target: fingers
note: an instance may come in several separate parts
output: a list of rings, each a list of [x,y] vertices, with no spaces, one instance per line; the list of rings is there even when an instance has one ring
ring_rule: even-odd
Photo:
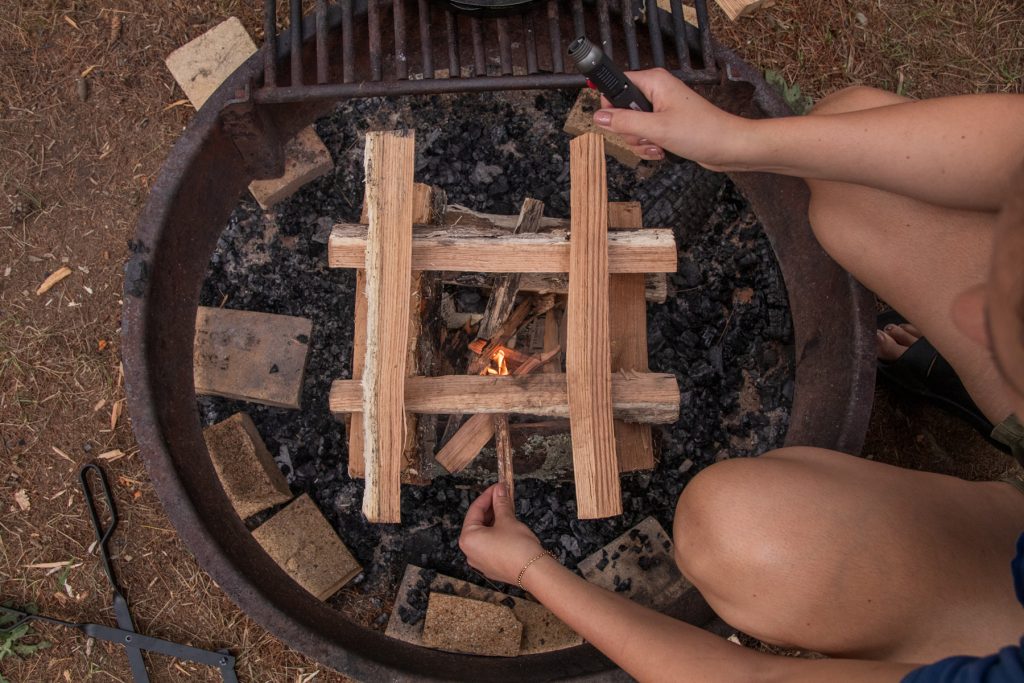
[[[469,507],[466,514],[463,526],[463,531],[485,526],[491,521],[489,518],[493,513],[493,499],[494,487],[492,486],[484,491]]]
[[[496,523],[497,522],[510,519],[515,520],[515,514],[512,499],[508,494],[507,489],[504,483],[500,483],[490,487],[493,492],[493,504]]]

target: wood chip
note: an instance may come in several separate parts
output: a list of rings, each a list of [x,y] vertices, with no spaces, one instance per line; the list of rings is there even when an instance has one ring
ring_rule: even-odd
[[[47,277],[36,290],[36,295],[40,296],[48,291],[58,283],[72,274],[72,269],[66,266],[62,266]]]
[[[111,409],[110,422],[110,428],[112,432],[115,429],[118,423],[120,415],[121,415],[125,399],[121,399],[114,402]]]
[[[119,449],[115,449],[110,451],[105,452],[97,456],[98,459],[109,461],[114,461],[119,459],[125,456],[125,453]]]
[[[19,489],[14,494],[14,499],[19,508],[23,511],[28,511],[31,507],[31,505],[27,491],[24,489]]]
[[[52,450],[58,455],[64,459],[70,462],[74,463],[75,461],[67,454],[60,449],[54,446],[51,446]]]

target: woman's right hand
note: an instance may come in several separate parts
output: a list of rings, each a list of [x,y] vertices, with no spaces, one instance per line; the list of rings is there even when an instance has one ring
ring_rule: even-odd
[[[602,109],[594,113],[594,122],[598,127],[623,135],[636,154],[647,159],[660,159],[664,149],[694,161],[712,170],[731,170],[743,166],[743,147],[747,141],[752,121],[727,113],[706,100],[665,69],[652,69],[626,74],[653,105],[654,112],[641,112],[628,109],[611,107],[607,99],[602,98]]]
[[[459,542],[460,547],[465,554],[469,565],[491,579],[515,585],[520,571],[531,559],[544,552],[539,540],[527,526],[516,519],[511,498],[507,494],[504,484],[495,484],[484,491],[470,506],[467,512]]]

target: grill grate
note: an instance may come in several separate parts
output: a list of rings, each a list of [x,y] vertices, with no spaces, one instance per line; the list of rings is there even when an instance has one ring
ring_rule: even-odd
[[[720,78],[714,60],[706,0],[695,0],[697,28],[684,21],[682,0],[670,0],[670,12],[660,8],[657,0],[542,0],[525,7],[515,16],[484,18],[457,13],[446,4],[430,0],[317,0],[312,15],[302,15],[302,0],[289,0],[288,43],[303,46],[303,38],[313,34],[312,46],[289,50],[288,76],[279,72],[278,1],[264,0],[264,83],[252,92],[254,102],[268,104],[357,97],[527,89],[583,87],[585,80],[565,57],[568,42],[583,33],[599,37],[602,50],[631,69],[665,67],[689,83],[717,83]],[[316,61],[312,70],[303,59]]]

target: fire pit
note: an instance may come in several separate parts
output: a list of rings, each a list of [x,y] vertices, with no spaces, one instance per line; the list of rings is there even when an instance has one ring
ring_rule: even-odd
[[[521,76],[515,54],[506,59],[504,45],[527,45],[520,28],[475,21],[463,43],[476,68],[476,54],[467,48],[477,31],[497,30],[499,55],[484,54],[482,74],[492,57],[498,74],[447,80],[404,79],[399,63],[383,56],[409,52],[372,34],[374,25],[399,21],[393,8],[355,5],[324,13],[320,27],[307,25],[302,81],[318,85],[259,87],[260,59],[253,57],[202,109],[173,152],[143,216],[126,285],[126,360],[135,429],[155,484],[174,523],[203,566],[246,611],[293,646],[340,670],[368,679],[405,675],[432,678],[562,678],[605,670],[610,664],[588,646],[509,660],[480,659],[420,649],[387,638],[368,625],[345,619],[301,589],[264,553],[232,510],[207,459],[195,410],[191,360],[193,321],[210,255],[225,224],[235,211],[202,297],[205,304],[219,303],[225,273],[238,248],[262,229],[253,205],[236,209],[234,199],[255,175],[272,175],[276,160],[258,152],[271,139],[285,139],[327,111],[329,102],[361,94],[579,86],[582,79],[549,62],[555,51],[536,43],[532,69],[526,53]],[[774,245],[788,288],[795,366],[785,442],[817,445],[855,452],[860,448],[869,409],[873,369],[870,298],[816,246],[806,221],[806,188],[801,182],[773,176],[745,174],[733,178]],[[656,185],[709,184],[715,203],[683,236],[693,258],[710,257],[715,245],[697,233],[708,220],[750,242],[759,231],[734,189],[689,166],[652,177],[650,187],[620,185],[621,198],[646,197],[647,225],[668,225],[679,216]],[[696,82],[718,82],[705,90],[714,101],[747,115],[783,115],[785,108],[751,69],[692,29],[682,33],[694,48],[704,43],[716,57],[679,70]],[[305,422],[299,428],[321,452],[336,454],[318,463],[296,459],[291,486],[310,491],[350,541],[354,519],[337,513],[339,497],[352,496],[357,510],[360,483],[348,481],[338,457],[345,447],[324,423]],[[332,184],[313,185],[278,210],[277,223],[299,233],[299,243],[315,250],[316,219],[324,215],[356,221],[361,203],[362,179],[341,169]],[[608,6],[541,5],[542,26],[559,26],[562,43],[572,38],[578,16],[597,33],[608,30],[614,44],[636,47],[636,67],[657,63],[653,42],[642,43],[608,19]],[[495,99],[494,95],[473,95],[478,101],[388,102],[424,113],[443,104],[441,116],[457,120],[460,107],[522,110],[567,107],[570,97],[555,93]],[[713,362],[700,365],[674,350],[684,329],[663,328],[651,335],[651,369],[703,376],[714,373]],[[317,124],[331,151],[343,150],[345,118],[357,129],[381,102],[356,103]],[[329,377],[336,377],[352,330],[315,330],[313,341],[333,363]],[[430,498],[454,511],[470,494],[447,483],[424,488],[404,487],[419,505]],[[230,305],[264,311],[291,304],[268,304],[255,281],[236,280]],[[407,560],[436,565],[437,533],[425,527],[414,530],[405,550],[422,549]],[[670,435],[659,444],[674,463],[706,460],[687,439]],[[512,213],[506,197],[482,197],[467,186],[455,199],[476,209]],[[408,59],[404,75],[427,69],[422,56],[433,53],[439,66],[465,18],[432,50]],[[326,53],[343,55],[336,81],[318,71],[317,33]],[[355,522],[355,554],[371,554],[380,537]],[[648,475],[634,475],[623,483],[638,500],[659,484]],[[204,421],[214,421],[233,411],[229,401],[202,399]],[[698,599],[678,607],[680,616],[701,624],[712,615]],[[585,545],[600,546],[621,526],[588,530],[577,527]],[[566,559],[586,555],[587,547],[575,549],[551,531],[545,539]],[[543,498],[550,484],[532,478],[523,482],[521,498]],[[439,162],[417,179],[457,187]],[[330,303],[343,312],[350,306],[352,286],[334,282],[342,296]],[[252,412],[262,431],[281,416],[269,409]],[[673,18],[660,14],[665,46],[674,44]],[[703,265],[688,261],[679,271],[680,288]],[[469,572],[449,560],[437,568],[462,578]],[[545,199],[558,215],[565,215],[556,188]],[[465,480],[471,486],[492,475],[486,466]],[[446,31],[451,15],[433,8],[433,17]],[[772,425],[746,426],[736,433],[769,433]],[[751,444],[752,454],[779,442],[775,438]],[[540,509],[529,512],[527,522],[543,528]],[[423,16],[423,2],[417,11],[402,5],[401,17]],[[378,56],[365,62],[347,61],[345,55]],[[699,402],[715,388],[707,386],[692,401]],[[226,104],[230,110],[220,126],[217,115]],[[314,393],[303,401],[326,401],[326,395]],[[276,68],[288,57],[286,38]],[[346,49],[366,41],[370,51]],[[333,603],[345,608],[344,591]],[[694,433],[713,427],[690,424]],[[272,451],[283,445],[270,436]],[[668,305],[687,306],[684,297]],[[333,479],[322,481],[333,466]]]

